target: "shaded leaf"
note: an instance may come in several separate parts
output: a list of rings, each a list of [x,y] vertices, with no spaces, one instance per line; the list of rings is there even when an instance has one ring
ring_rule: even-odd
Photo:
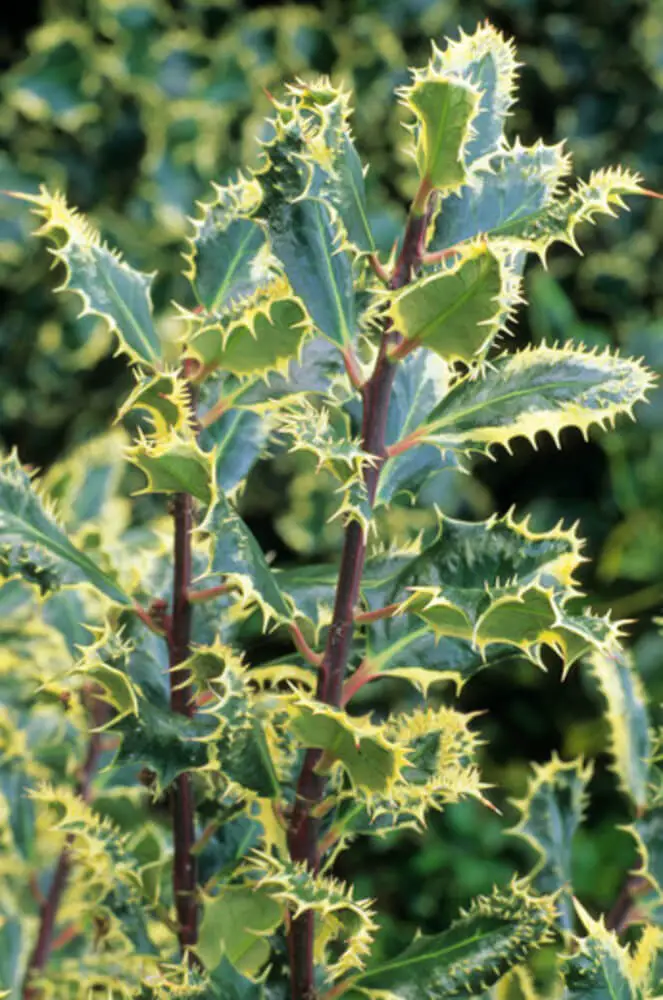
[[[353,985],[363,990],[386,990],[395,996],[415,1000],[435,1000],[450,997],[471,997],[495,983],[512,967],[521,962],[548,940],[554,915],[553,905],[546,897],[538,899],[518,890],[508,894],[494,893],[492,897],[480,898],[446,931],[434,936],[420,935],[397,957],[363,973],[353,981]]]
[[[555,757],[545,765],[536,765],[524,797],[514,803],[520,814],[519,823],[509,832],[522,838],[532,846],[538,855],[537,862],[529,877],[541,892],[553,894],[563,890],[557,901],[562,927],[565,931],[573,930],[573,914],[571,868],[572,844],[574,835],[583,820],[587,797],[587,786],[592,774],[592,766],[578,760],[566,762]]]
[[[588,667],[607,703],[606,716],[610,734],[610,752],[613,759],[613,766],[621,788],[640,809],[647,803],[647,790],[652,746],[645,690],[630,656],[623,650],[595,650],[588,661]]]
[[[267,935],[275,930],[283,920],[284,907],[270,897],[268,893],[253,885],[229,886],[223,887],[217,895],[204,897],[203,912],[196,950],[207,968],[214,970],[225,957],[242,975],[256,975],[269,958],[270,947]]]
[[[153,322],[150,292],[152,277],[132,268],[115,253],[102,244],[99,236],[81,216],[68,208],[63,197],[57,194],[52,196],[43,188],[38,196],[19,195],[34,204],[43,222],[36,235],[50,237],[53,232],[64,231],[66,238],[64,243],[53,248],[54,257],[66,266],[66,278],[60,289],[75,292],[81,297],[83,305],[80,315],[94,314],[104,319],[118,339],[120,351],[126,353],[131,362],[144,364],[150,367],[160,367],[162,362],[162,346]]]
[[[17,454],[13,454],[0,461],[0,570],[3,559],[9,559],[9,568],[16,565],[12,572],[18,571],[24,560],[22,553],[28,550],[25,556],[31,565],[33,551],[35,553],[37,571],[43,566],[47,572],[55,570],[58,579],[65,584],[87,581],[112,600],[128,607],[133,601],[111,577],[84,554],[73,546],[59,525],[53,513],[33,488],[28,475],[21,466]]]

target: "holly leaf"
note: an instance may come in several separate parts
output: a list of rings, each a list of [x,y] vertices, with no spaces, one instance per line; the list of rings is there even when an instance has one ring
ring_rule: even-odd
[[[445,931],[436,935],[420,935],[398,956],[362,973],[352,981],[352,985],[362,990],[386,990],[393,996],[416,1000],[436,1000],[448,997],[472,997],[494,984],[512,967],[520,963],[550,939],[555,909],[549,899],[530,896],[515,884],[511,893],[504,894],[496,892],[490,897],[481,897]]]
[[[395,328],[405,339],[430,348],[446,360],[469,362],[483,353],[506,322],[518,299],[518,282],[503,258],[483,246],[470,252],[455,265],[414,281],[390,299],[388,313]]]
[[[130,267],[118,254],[102,244],[99,234],[76,212],[68,208],[65,199],[59,194],[52,195],[43,187],[38,195],[16,195],[35,205],[35,211],[44,220],[36,235],[54,238],[53,233],[65,232],[64,242],[56,244],[52,250],[55,259],[63,263],[66,270],[65,279],[59,290],[76,292],[83,302],[80,315],[96,315],[103,319],[117,338],[119,351],[125,353],[131,362],[145,365],[150,368],[161,368],[163,359],[162,345],[153,322],[150,292],[152,277]]]
[[[97,566],[88,556],[74,547],[59,524],[53,511],[39,491],[33,488],[30,477],[21,466],[17,454],[13,453],[0,461],[0,572],[5,561],[10,572],[25,570],[29,579],[39,581],[41,573],[55,574],[57,582],[68,585],[87,581],[112,601],[125,606],[131,606],[133,601],[110,575]]]
[[[588,667],[607,703],[606,716],[610,733],[610,751],[613,761],[613,767],[621,787],[639,809],[644,808],[648,798],[649,764],[652,753],[652,746],[645,690],[629,654],[621,649],[604,650],[596,649],[588,659]]]
[[[524,797],[513,803],[520,813],[519,821],[510,832],[526,841],[536,851],[538,858],[529,878],[539,891],[548,894],[562,893],[557,898],[561,925],[564,931],[572,931],[574,923],[572,894],[571,865],[573,838],[583,819],[587,801],[587,787],[593,772],[592,765],[579,760],[565,762],[554,756],[547,764],[535,766]]]
[[[482,370],[472,371],[457,381],[445,397],[409,437],[408,441],[434,444],[443,452],[450,449],[458,453],[490,454],[495,445],[502,445],[508,449],[513,439],[522,435],[536,447],[536,435],[546,430],[558,444],[560,432],[567,427],[577,427],[585,436],[592,425],[603,426],[621,413],[631,413],[633,406],[644,397],[653,384],[652,375],[638,361],[605,353],[600,355],[571,345],[560,347],[542,345],[513,355],[503,355]]]
[[[416,74],[415,82],[403,91],[404,104],[412,110],[417,119],[415,155],[420,176],[434,188],[447,192],[458,189],[466,180],[465,149],[471,135],[471,124],[478,111],[480,100],[480,93],[476,87],[450,75],[439,73],[432,61],[427,70]]]
[[[291,620],[292,613],[279,586],[277,576],[272,572],[258,543],[253,534],[231,505],[224,494],[219,494],[206,516],[199,530],[210,537],[211,551],[208,575],[221,575],[225,581],[237,587],[245,603],[250,602],[257,604],[266,618],[272,617],[283,620]]]
[[[161,493],[170,494],[187,492],[205,504],[210,504],[214,496],[214,455],[204,452],[197,443],[193,435],[186,436],[173,431],[164,438],[148,439],[144,437],[139,438],[138,443],[127,450],[127,458],[143,472],[148,483],[138,494]]]

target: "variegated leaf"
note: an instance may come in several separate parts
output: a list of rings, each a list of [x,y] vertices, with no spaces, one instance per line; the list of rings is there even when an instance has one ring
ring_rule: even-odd
[[[488,22],[484,22],[469,36],[460,29],[458,40],[448,40],[445,50],[441,50],[433,43],[432,69],[437,73],[451,75],[477,88],[480,97],[478,110],[472,121],[470,135],[465,148],[465,157],[467,164],[480,159],[500,149],[504,141],[504,129],[506,118],[515,99],[517,69],[514,42],[507,39]]]
[[[198,301],[209,312],[214,313],[237,306],[253,296],[256,291],[268,283],[271,277],[269,256],[266,238],[263,230],[250,216],[260,202],[260,185],[241,176],[237,182],[224,186],[214,185],[215,198],[212,203],[204,205],[201,218],[193,221],[195,232],[189,243],[187,276],[191,282]]]
[[[205,316],[198,320],[193,316],[194,330],[188,337],[187,354],[199,362],[208,370],[218,368],[235,375],[260,377],[272,372],[286,373],[291,359],[300,357],[302,347],[311,334],[311,323],[300,301],[289,294],[287,283],[279,279],[254,298],[251,304],[235,316]]]
[[[38,196],[19,195],[36,206],[34,211],[44,220],[36,235],[55,239],[54,233],[65,232],[64,243],[56,243],[52,250],[54,257],[65,265],[66,273],[65,279],[59,290],[76,292],[82,300],[81,315],[93,314],[103,318],[117,337],[119,350],[127,355],[130,361],[152,368],[161,368],[163,356],[162,345],[153,322],[150,292],[152,277],[135,270],[101,242],[99,234],[77,213],[69,208],[61,195],[50,195],[44,187]]]
[[[509,448],[512,439],[523,436],[535,444],[537,433],[546,431],[559,443],[559,433],[566,427],[576,427],[585,435],[594,424],[602,426],[621,413],[631,413],[633,406],[644,397],[653,384],[652,375],[637,361],[604,353],[600,355],[575,347],[549,347],[544,345],[512,355],[504,355],[479,371],[473,371],[457,381],[446,396],[404,443],[433,443],[443,451],[450,449],[459,453],[489,454],[492,447],[499,444]],[[402,448],[397,444],[391,450],[397,454]]]
[[[415,350],[398,364],[393,383],[385,433],[385,444],[390,445],[407,436],[422,422],[433,407],[447,394],[449,379],[449,369],[446,362],[428,350]],[[387,504],[399,493],[405,491],[414,497],[431,475],[440,471],[441,464],[439,454],[433,446],[423,446],[386,459],[381,467],[375,502],[376,506]]]
[[[561,893],[556,899],[562,928],[566,931],[573,931],[573,917],[571,865],[573,836],[583,820],[587,797],[587,787],[592,775],[592,766],[579,760],[565,762],[554,756],[547,764],[536,766],[524,797],[514,803],[520,814],[518,824],[509,832],[520,837],[532,846],[538,856],[536,864],[529,877],[540,892],[552,894]]]
[[[211,504],[215,493],[214,476],[214,456],[204,452],[197,443],[193,435],[181,435],[174,431],[164,438],[149,439],[142,437],[138,439],[138,443],[127,449],[127,458],[145,474],[147,484],[139,493],[189,493],[205,504]]]
[[[312,177],[320,172],[313,159],[307,159],[304,123],[295,116],[288,121],[277,118],[275,124],[276,137],[265,147],[267,166],[257,175],[263,189],[263,200],[258,215],[266,225],[271,249],[282,265],[292,289],[303,303],[319,331],[342,350],[354,340],[356,319],[352,258],[343,247],[343,229],[335,209],[316,195]]]
[[[635,1000],[653,1000],[653,995],[643,989],[632,974],[630,953],[620,944],[615,933],[606,930],[603,921],[593,919],[580,903],[575,901],[576,909],[587,934],[577,941],[579,951],[566,966],[565,975],[569,1000]]]
[[[606,715],[610,733],[610,752],[613,759],[613,766],[621,788],[632,800],[638,808],[642,809],[647,801],[650,761],[652,749],[648,710],[644,688],[629,654],[621,650],[595,650],[588,661],[588,667],[607,703]]]
[[[278,578],[270,568],[260,547],[253,534],[222,493],[209,509],[199,530],[210,537],[210,559],[208,573],[213,576],[220,575],[224,581],[237,586],[244,602],[257,604],[266,618],[274,617],[278,620],[290,620],[292,612],[279,586]]]
[[[404,952],[355,978],[352,985],[362,990],[385,990],[390,996],[412,1000],[442,1000],[447,997],[461,997],[472,998],[496,982],[512,967],[521,962],[550,938],[555,909],[550,899],[530,896],[513,884],[509,893],[494,893],[491,897],[478,899],[448,930],[433,936],[423,935],[416,937]]]
[[[434,231],[426,250],[431,253],[437,253],[455,248],[462,249],[462,245],[481,237],[489,241],[498,235],[502,226],[514,226],[520,221],[523,226],[553,200],[562,179],[570,170],[570,159],[562,150],[562,144],[547,146],[540,142],[531,147],[524,147],[517,141],[513,147],[501,151],[490,159],[490,169],[474,170],[467,184],[441,202],[434,218]]]
[[[466,180],[465,151],[471,136],[471,123],[477,115],[480,101],[479,89],[455,76],[437,71],[432,60],[427,70],[416,72],[414,84],[403,91],[403,102],[415,115],[417,119],[415,154],[420,176],[430,187],[449,192],[457,190]]]
[[[352,889],[340,881],[327,875],[313,874],[305,864],[283,861],[263,851],[254,851],[249,859],[251,863],[248,873],[259,878],[255,885],[259,891],[266,891],[272,899],[287,907],[295,917],[309,911],[315,915],[314,961],[323,968],[326,975],[332,980],[363,966],[377,928],[371,903],[365,900],[355,900]]]
[[[469,252],[456,264],[414,281],[389,300],[388,314],[396,330],[407,340],[429,348],[448,361],[470,361],[482,355],[505,324],[519,299],[518,281],[503,258],[482,245]]]
[[[19,463],[18,455],[14,453],[0,462],[0,572],[5,561],[10,572],[20,572],[38,583],[41,573],[54,574],[55,580],[67,584],[88,582],[112,601],[130,607],[132,600],[110,574],[103,570],[71,543],[50,507],[33,487],[29,476]]]
[[[299,697],[288,706],[289,718],[289,728],[302,746],[315,748],[325,752],[318,770],[325,773],[338,761],[347,773],[357,794],[368,796],[378,794],[388,796],[399,777],[406,760],[403,749],[387,737],[384,727],[374,725],[366,719],[359,719],[350,716],[341,710],[311,699]]]

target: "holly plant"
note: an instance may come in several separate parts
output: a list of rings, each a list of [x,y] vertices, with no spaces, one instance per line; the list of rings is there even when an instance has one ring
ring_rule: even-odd
[[[514,352],[506,334],[522,299],[521,276],[528,253],[543,261],[555,242],[577,247],[576,231],[646,192],[639,177],[621,167],[597,170],[587,181],[569,182],[570,159],[561,146],[506,139],[518,68],[512,43],[486,23],[439,48],[400,92],[414,193],[400,239],[388,253],[372,228],[363,166],[352,136],[350,95],[325,78],[288,85],[265,126],[259,162],[201,204],[185,255],[186,299],[156,323],[150,302],[154,277],[132,268],[59,193],[17,194],[31,202],[67,293],[76,293],[87,325],[107,324],[135,379],[113,428],[37,476],[12,452],[0,464],[1,672],[0,834],[3,848],[0,941],[3,995],[24,999],[197,997],[222,1000],[407,1000],[543,996],[653,1000],[660,971],[663,853],[657,738],[648,725],[642,690],[621,641],[622,625],[587,609],[576,580],[584,546],[573,527],[537,529],[516,513],[468,522],[443,514],[434,488],[442,470],[469,469],[475,456],[499,457],[518,438],[603,427],[644,399],[653,378],[639,361],[556,342]],[[454,697],[478,671],[520,659],[541,667],[553,656],[561,658],[564,673],[584,662],[606,698],[614,769],[638,816],[629,831],[642,860],[609,915],[592,915],[573,895],[570,842],[583,817],[591,764],[555,758],[535,769],[513,833],[536,848],[532,872],[473,901],[441,934],[419,934],[391,957],[374,948],[380,913],[334,875],[337,860],[357,839],[425,828],[432,814],[464,799],[495,809],[480,769],[481,719],[454,708]],[[267,555],[237,509],[244,484],[261,459],[289,451],[312,455],[344,537],[336,559],[280,564]],[[549,954],[548,986],[537,984],[537,958]],[[401,710],[385,708],[385,678]]]

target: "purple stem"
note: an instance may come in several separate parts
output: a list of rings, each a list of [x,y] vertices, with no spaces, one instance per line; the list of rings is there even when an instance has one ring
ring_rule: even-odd
[[[353,633],[354,611],[358,601],[366,554],[366,543],[361,525],[353,520],[346,529],[341,557],[332,621],[318,678],[317,698],[324,703],[336,707],[340,705],[345,674]],[[370,505],[374,503],[380,473],[385,457],[385,432],[390,399],[396,368],[387,358],[387,348],[398,335],[388,323],[384,326],[380,348],[373,373],[363,390],[362,446],[365,451],[378,457],[378,461],[365,470],[365,480]],[[289,827],[288,842],[292,861],[305,863],[313,872],[319,868],[319,821],[313,813],[324,797],[326,778],[314,771],[320,758],[320,750],[307,750],[298,784],[296,799]],[[288,938],[293,1000],[315,1000],[314,963],[314,913],[307,911],[291,921]],[[421,214],[410,213],[399,257],[390,284],[393,291],[409,283],[421,260],[429,216],[425,211]]]

